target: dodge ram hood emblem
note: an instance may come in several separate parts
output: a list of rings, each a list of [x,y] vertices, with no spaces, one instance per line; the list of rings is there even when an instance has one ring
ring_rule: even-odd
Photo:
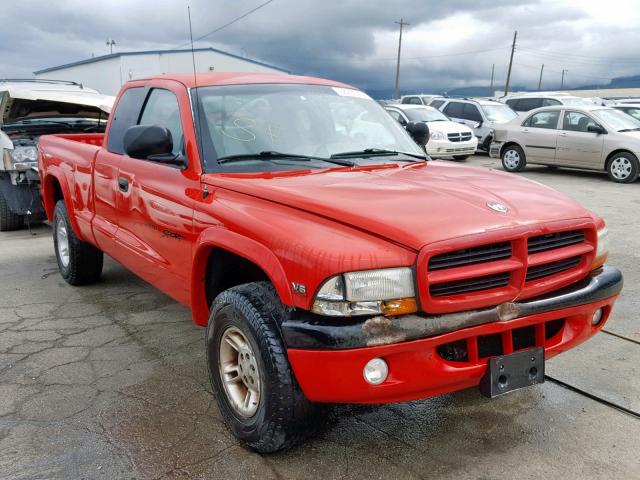
[[[510,210],[509,209],[508,207],[498,202],[489,202],[488,201],[487,206],[493,210],[502,213],[506,213]]]

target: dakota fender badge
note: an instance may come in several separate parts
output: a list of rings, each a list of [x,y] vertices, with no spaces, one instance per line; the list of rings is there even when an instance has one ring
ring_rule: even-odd
[[[500,213],[505,213],[509,212],[509,208],[506,206],[498,202],[488,202],[487,205],[489,208]]]

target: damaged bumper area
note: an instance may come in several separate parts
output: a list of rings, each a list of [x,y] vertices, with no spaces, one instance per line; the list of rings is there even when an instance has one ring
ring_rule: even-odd
[[[379,316],[358,320],[348,319],[338,320],[311,314],[289,320],[281,326],[291,365],[304,392],[310,400],[321,402],[376,403],[404,401],[437,395],[478,385],[486,369],[488,358],[532,347],[544,347],[546,359],[577,345],[596,333],[606,321],[623,284],[622,274],[617,268],[605,266],[582,281],[553,294],[521,302],[511,302],[487,309],[433,316],[409,315],[394,317]],[[363,368],[367,362],[376,357],[384,358],[389,367],[388,380],[379,385],[371,385],[363,379]],[[601,308],[601,320],[594,326],[591,321]]]
[[[40,192],[40,179],[37,171],[32,168],[22,172],[12,172],[12,174],[6,172],[0,173],[0,193],[4,198],[11,212],[18,215],[30,216],[33,221],[42,221],[45,217],[45,213],[42,204]]]

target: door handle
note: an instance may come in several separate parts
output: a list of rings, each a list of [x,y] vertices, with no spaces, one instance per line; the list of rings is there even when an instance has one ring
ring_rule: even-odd
[[[564,137],[568,136],[567,135],[565,132],[561,132],[557,135]]]
[[[120,177],[119,179],[118,177],[118,186],[120,191],[127,192],[129,187],[129,181],[125,178]]]
[[[523,129],[522,133],[527,133],[530,131],[527,129]]]

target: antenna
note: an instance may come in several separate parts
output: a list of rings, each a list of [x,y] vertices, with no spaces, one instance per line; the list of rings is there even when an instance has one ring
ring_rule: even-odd
[[[202,150],[202,134],[200,126],[200,104],[199,100],[197,78],[194,47],[193,40],[192,24],[190,12],[190,6],[187,5],[189,25],[190,43],[191,47],[194,82],[194,91],[193,89],[194,96],[193,101],[196,110],[194,126],[195,127],[198,140],[197,150],[200,158],[201,167],[204,169]],[[205,184],[203,192],[203,198],[208,198],[209,193]]]

